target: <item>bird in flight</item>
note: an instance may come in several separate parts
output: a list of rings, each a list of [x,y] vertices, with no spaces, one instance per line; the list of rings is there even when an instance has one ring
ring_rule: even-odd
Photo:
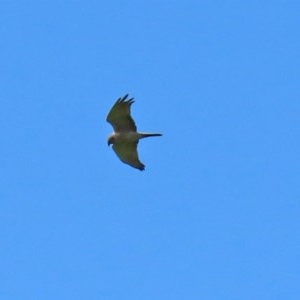
[[[106,120],[113,126],[114,132],[109,136],[108,141],[108,146],[112,144],[114,145],[112,147],[116,154],[122,162],[142,171],[145,169],[145,165],[140,162],[138,155],[137,148],[139,140],[143,138],[157,136],[162,136],[162,134],[156,133],[142,133],[138,132],[134,121],[130,114],[130,110],[131,106],[134,102],[133,98],[126,100],[128,98],[128,94],[123,97],[124,98],[119,98],[111,109],[108,115]]]

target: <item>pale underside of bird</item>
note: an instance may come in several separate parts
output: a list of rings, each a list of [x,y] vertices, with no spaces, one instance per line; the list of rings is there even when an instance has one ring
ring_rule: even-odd
[[[145,165],[139,161],[137,148],[139,140],[143,138],[156,136],[160,136],[163,134],[155,133],[144,133],[138,132],[134,121],[130,113],[131,106],[134,102],[133,97],[127,100],[128,94],[123,97],[124,98],[119,98],[111,109],[108,115],[106,120],[113,126],[114,132],[109,136],[108,141],[108,145],[113,144],[112,148],[122,162],[142,171],[145,169]]]

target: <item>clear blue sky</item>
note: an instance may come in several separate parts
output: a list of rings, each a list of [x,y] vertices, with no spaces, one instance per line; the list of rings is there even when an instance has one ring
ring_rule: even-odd
[[[300,192],[299,143],[300,87],[300,1],[141,1],[0,1],[0,83],[0,132],[1,136],[0,161],[0,298],[4,300],[83,300],[167,300],[300,299]],[[131,110],[140,130],[161,132],[165,136],[141,141],[139,147],[141,161],[146,164],[146,172],[141,172],[121,163],[106,142],[112,128],[104,119],[117,98],[128,93],[137,100]]]

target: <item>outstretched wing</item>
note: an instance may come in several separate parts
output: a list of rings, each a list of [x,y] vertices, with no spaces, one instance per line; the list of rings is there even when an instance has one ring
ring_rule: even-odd
[[[132,103],[134,103],[133,98],[126,100],[128,96],[128,94],[123,97],[124,98],[119,98],[111,109],[108,115],[106,120],[113,126],[115,132],[128,131],[136,131],[137,129],[135,123],[130,114],[130,108]]]
[[[145,165],[144,165],[140,162],[138,157],[137,146],[138,142],[124,142],[120,143],[115,143],[112,147],[115,152],[122,162],[129,165],[142,171],[145,169]]]

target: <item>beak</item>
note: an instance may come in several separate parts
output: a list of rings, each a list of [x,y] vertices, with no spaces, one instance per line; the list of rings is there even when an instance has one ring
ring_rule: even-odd
[[[113,145],[113,138],[111,136],[107,139],[107,143],[109,147],[112,143]]]

